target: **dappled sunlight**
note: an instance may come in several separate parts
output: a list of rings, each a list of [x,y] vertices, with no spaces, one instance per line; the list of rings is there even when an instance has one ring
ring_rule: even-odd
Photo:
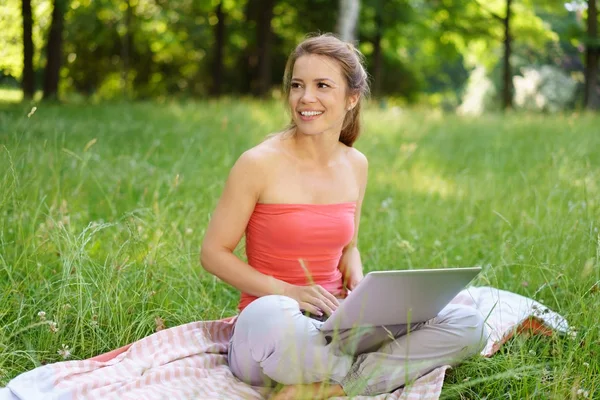
[[[374,173],[374,185],[379,186],[381,185],[390,186],[402,192],[422,194],[425,195],[437,195],[443,199],[452,198],[462,198],[465,193],[464,189],[458,187],[455,181],[444,177],[434,172],[418,166],[414,166],[411,170],[406,171],[388,170],[380,169]]]
[[[578,168],[571,164],[563,163],[558,169],[559,180],[564,184],[572,187],[578,192],[583,192],[585,195],[585,200],[577,202],[571,201],[568,202],[568,213],[572,212],[576,210],[580,212],[585,212],[586,208],[594,209],[594,207],[597,203],[597,200],[600,195],[598,184],[600,177],[597,170],[592,170],[588,168]]]
[[[595,197],[599,194],[598,189],[598,181],[599,177],[595,176],[592,172],[588,172],[585,176],[570,180],[571,184],[576,187],[586,189],[587,194]]]
[[[598,183],[600,179],[600,171],[597,164],[595,152],[591,149],[595,148],[595,143],[577,142],[576,148],[561,147],[551,155],[553,169],[554,169],[561,186],[573,188],[575,192],[583,193],[587,206],[592,207],[597,201],[600,192]],[[584,203],[583,208],[587,207]]]
[[[285,125],[289,122],[289,115],[285,111],[284,107],[277,103],[264,103],[264,107],[253,107],[248,111],[253,122],[263,129],[268,130],[264,132],[265,135],[283,129]]]
[[[362,135],[374,143],[379,143],[382,141],[397,140],[399,136],[406,140],[417,140],[423,137],[430,131],[432,127],[438,125],[444,119],[445,115],[438,110],[417,111],[413,108],[394,106],[382,108],[371,104],[365,110],[363,121],[364,131]]]
[[[22,101],[23,99],[23,94],[21,90],[15,89],[0,88],[0,104],[3,103],[18,103]]]
[[[413,171],[412,175],[413,179],[412,183],[412,187],[416,192],[424,194],[437,194],[443,198],[456,197],[462,197],[464,193],[463,190],[458,190],[456,183],[448,179],[445,179],[439,175],[430,174],[417,171]]]

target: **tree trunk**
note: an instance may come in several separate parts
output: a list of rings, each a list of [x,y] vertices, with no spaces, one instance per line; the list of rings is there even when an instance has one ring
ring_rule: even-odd
[[[32,36],[33,19],[32,15],[31,0],[22,0],[23,33],[23,46],[24,50],[23,57],[23,62],[22,87],[24,98],[29,99],[33,98],[35,90],[35,82],[33,64],[33,56],[34,50]]]
[[[376,12],[375,18],[376,30],[376,34],[373,43],[374,50],[373,55],[374,60],[373,61],[373,92],[376,97],[381,94],[382,66],[382,55],[381,42],[383,34],[383,23],[380,4],[379,2]]]
[[[257,24],[257,35],[258,57],[258,80],[254,95],[263,96],[268,93],[271,85],[271,65],[272,43],[273,35],[271,27],[271,22],[273,15],[273,11],[275,0],[262,0],[260,6]]]
[[[338,19],[337,30],[340,39],[349,42],[354,42],[356,37],[356,28],[358,24],[358,20],[360,7],[360,0],[340,0],[340,10]]]
[[[125,32],[121,48],[122,74],[121,79],[122,91],[123,97],[128,97],[129,91],[129,76],[131,55],[131,51],[133,47],[132,25],[133,13],[133,9],[130,0],[125,0]]]
[[[223,72],[223,52],[225,44],[225,13],[223,12],[222,5],[223,1],[220,1],[215,11],[218,21],[215,27],[214,36],[215,34],[215,46],[214,57],[212,65],[212,76],[213,80],[210,92],[212,96],[220,97]]]
[[[56,98],[58,93],[58,87],[62,57],[62,48],[64,24],[64,18],[67,2],[67,0],[54,0],[51,23],[46,48],[46,55],[47,61],[44,75],[43,92],[43,99],[49,99]]]
[[[600,97],[598,93],[598,62],[600,50],[600,46],[598,42],[597,21],[597,11],[596,0],[588,0],[587,35],[586,57],[585,76],[585,107],[590,110],[596,110],[600,109]]]
[[[505,30],[504,39],[504,48],[503,71],[503,89],[502,94],[503,100],[502,104],[504,110],[512,108],[512,77],[510,60],[511,52],[511,40],[512,40],[510,32],[511,4],[512,0],[506,0],[506,16],[504,19],[504,26]]]

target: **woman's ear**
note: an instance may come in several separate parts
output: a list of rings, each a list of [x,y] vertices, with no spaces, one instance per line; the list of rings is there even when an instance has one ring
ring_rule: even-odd
[[[360,94],[356,93],[358,94],[352,94],[348,96],[347,105],[346,109],[349,111],[353,109],[356,105],[358,102]]]

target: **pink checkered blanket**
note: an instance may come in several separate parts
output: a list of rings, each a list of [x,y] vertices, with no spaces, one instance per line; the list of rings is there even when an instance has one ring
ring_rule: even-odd
[[[262,399],[268,396],[268,389],[249,386],[233,376],[227,364],[228,344],[235,318],[224,320],[194,322],[160,331],[124,347],[87,360],[60,362],[39,367],[18,376],[9,382],[6,388],[0,388],[0,400],[48,400],[171,399]],[[510,337],[524,329],[543,334],[554,332],[569,333],[569,327],[565,319],[536,301],[510,292],[488,287],[472,287],[462,291],[451,303],[475,306],[486,319],[491,333],[482,355],[491,356]],[[433,400],[439,398],[448,366],[442,366],[421,377],[411,385],[386,395],[373,396],[369,398],[394,400],[407,399]]]

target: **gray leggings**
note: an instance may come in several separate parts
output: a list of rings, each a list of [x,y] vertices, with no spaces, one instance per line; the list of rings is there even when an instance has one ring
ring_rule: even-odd
[[[434,318],[426,322],[412,325],[395,325],[384,327],[351,329],[338,332],[322,332],[317,328],[323,323],[302,315],[297,301],[287,297],[273,295],[262,297],[254,301],[241,312],[237,320],[230,343],[228,355],[229,366],[236,377],[250,385],[267,386],[276,382],[288,385],[321,382],[339,383],[348,395],[373,395],[393,391],[439,366],[457,363],[481,351],[487,339],[487,333],[482,316],[475,308],[461,305],[448,305]]]

